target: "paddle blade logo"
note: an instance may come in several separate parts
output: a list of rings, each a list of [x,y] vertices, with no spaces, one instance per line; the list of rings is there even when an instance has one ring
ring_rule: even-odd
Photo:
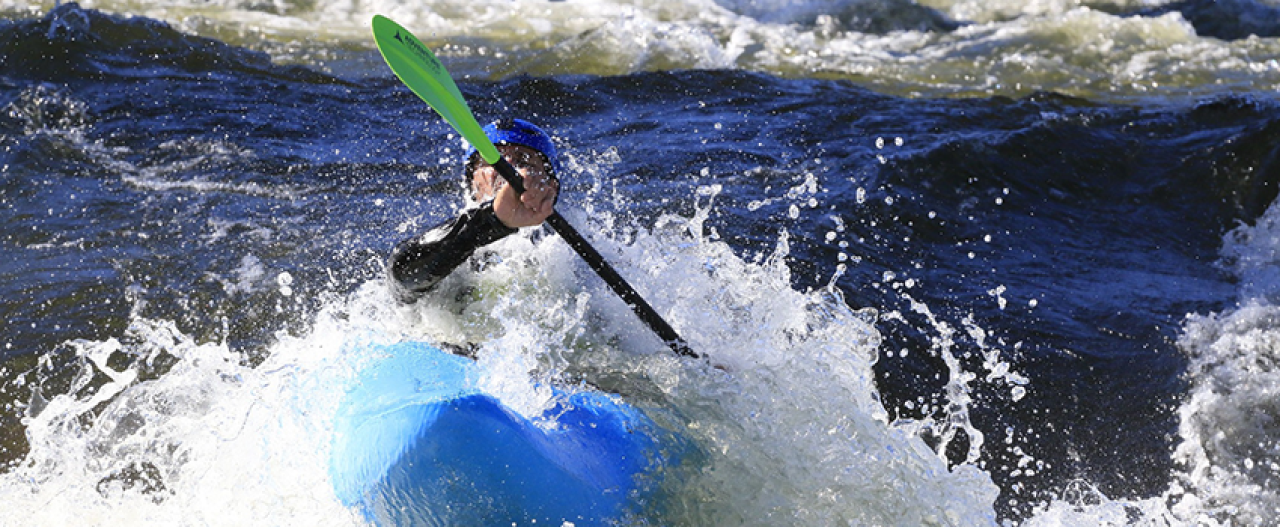
[[[463,96],[442,64],[429,49],[407,29],[381,15],[374,15],[372,27],[377,46],[390,68],[409,89],[434,109],[480,151],[483,158],[492,163],[500,157],[496,149],[487,138],[466,104]]]
[[[393,38],[398,41],[422,61],[428,68],[432,76],[439,76],[443,70],[443,67],[435,56],[420,43],[416,38],[411,35],[407,38],[403,37],[398,28]]]

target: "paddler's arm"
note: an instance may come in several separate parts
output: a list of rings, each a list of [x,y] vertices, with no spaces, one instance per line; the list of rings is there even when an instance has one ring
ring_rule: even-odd
[[[516,232],[502,223],[494,213],[492,202],[487,202],[476,208],[466,209],[456,218],[400,243],[392,252],[388,267],[398,298],[406,302],[411,302],[432,289],[442,280],[463,263],[478,249]]]

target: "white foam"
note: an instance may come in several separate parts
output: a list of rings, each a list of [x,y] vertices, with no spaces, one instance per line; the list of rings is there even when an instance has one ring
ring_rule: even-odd
[[[1192,382],[1191,393],[1180,409],[1179,435],[1183,439],[1174,456],[1186,469],[1180,476],[1187,495],[1183,500],[1202,511],[1241,525],[1262,525],[1280,516],[1280,428],[1280,306],[1251,302],[1238,309],[1219,315],[1192,317],[1178,343],[1191,356],[1188,377]]]
[[[948,14],[952,19],[984,23],[1008,20],[1025,17],[1037,17],[1049,15],[1061,15],[1083,7],[1104,8],[1117,11],[1137,9],[1167,4],[1168,0],[1114,0],[1108,1],[1068,0],[924,0],[920,4],[936,8]]]
[[[707,454],[706,467],[691,466],[676,489],[669,489],[675,516],[662,518],[667,524],[718,524],[769,521],[804,524],[868,523],[873,524],[992,523],[995,489],[983,473],[968,465],[952,470],[918,438],[883,421],[886,415],[876,397],[871,368],[879,342],[871,312],[853,312],[834,290],[802,293],[791,290],[784,237],[774,255],[757,265],[739,260],[725,243],[707,241],[702,230],[705,213],[689,218],[668,216],[659,220],[655,232],[636,231],[629,246],[601,238],[596,246],[606,255],[617,254],[616,265],[692,345],[726,371],[678,360],[555,239],[530,247],[537,275],[527,276],[528,261],[506,260],[486,270],[486,277],[512,273],[498,280],[514,282],[518,291],[556,291],[555,296],[536,304],[510,289],[488,306],[509,336],[540,326],[542,337],[519,339],[548,368],[627,392],[661,400],[661,411],[681,416],[680,430]],[[485,354],[510,353],[514,343],[506,342],[504,350],[485,348]],[[631,379],[612,379],[621,371]]]
[[[1178,345],[1187,352],[1190,361],[1187,376],[1191,384],[1190,394],[1179,410],[1181,442],[1174,456],[1186,469],[1180,476],[1179,500],[1183,509],[1210,515],[1229,524],[1265,524],[1280,516],[1280,449],[1280,301],[1280,207],[1274,204],[1251,226],[1243,224],[1226,235],[1223,247],[1224,264],[1239,278],[1240,307],[1216,314],[1190,316]]]
[[[23,526],[75,522],[200,524],[293,523],[345,526],[359,521],[333,499],[326,472],[330,418],[342,393],[336,387],[368,358],[346,341],[455,340],[482,342],[479,361],[490,371],[483,385],[515,409],[532,413],[547,404],[546,381],[581,383],[621,394],[691,443],[696,449],[667,479],[657,524],[714,525],[731,523],[953,525],[993,525],[996,489],[984,473],[968,464],[953,470],[908,429],[890,426],[876,396],[871,368],[879,343],[872,312],[850,310],[834,289],[805,293],[791,289],[785,236],[772,256],[754,265],[737,258],[727,244],[708,240],[703,228],[705,208],[692,218],[665,216],[653,231],[636,230],[629,245],[598,236],[593,242],[690,342],[722,368],[674,357],[558,238],[511,237],[494,245],[498,255],[482,272],[459,270],[441,286],[457,292],[469,283],[477,287],[458,304],[446,293],[413,306],[396,307],[380,280],[326,304],[306,335],[279,337],[262,366],[248,368],[224,344],[195,342],[166,321],[137,319],[120,339],[73,343],[86,381],[70,394],[53,397],[43,411],[27,420],[32,452],[15,470],[0,476],[0,501],[23,514]],[[142,372],[162,356],[178,359],[171,370],[152,380]],[[247,262],[244,273],[259,282],[271,282],[271,272]],[[134,366],[117,370],[110,358],[133,357]],[[111,379],[106,385],[88,384],[95,371]]]
[[[0,478],[0,497],[8,511],[0,520],[4,525],[243,524],[301,522],[314,525],[352,525],[357,520],[332,499],[322,458],[328,447],[324,416],[332,412],[336,395],[317,388],[328,377],[341,339],[281,342],[279,350],[302,344],[305,350],[276,353],[257,369],[246,368],[224,345],[196,343],[165,321],[135,320],[127,335],[129,345],[115,340],[73,343],[72,350],[86,360],[73,395],[54,396],[39,414],[25,420],[31,450],[22,463]],[[173,368],[159,378],[137,382],[142,365],[164,357],[178,358]],[[106,358],[124,354],[138,361],[133,367],[115,371]],[[95,374],[106,374],[112,381],[97,388],[88,382]]]
[[[452,0],[424,5],[398,0],[324,0],[303,4],[185,1],[86,0],[85,6],[148,16],[168,21],[185,30],[268,52],[280,63],[302,63],[356,77],[387,74],[372,45],[367,24],[374,14],[384,14],[400,22],[435,48],[456,77],[500,78],[516,74],[622,74],[643,71],[698,68],[732,68],[784,75],[847,78],[892,94],[911,96],[1024,96],[1036,91],[1053,91],[1100,100],[1126,102],[1156,97],[1166,100],[1191,100],[1208,95],[1240,92],[1273,93],[1280,89],[1280,38],[1254,38],[1229,41],[1203,37],[1176,11],[1157,17],[1112,15],[1158,2],[1123,0],[1102,4],[1077,0],[928,2],[928,6],[962,25],[954,31],[927,31],[912,23],[913,13],[923,8],[905,0],[852,0],[831,2],[812,0],[740,1],[683,0],[675,2],[627,1]],[[899,30],[865,34],[841,20],[873,18]]]
[[[1225,238],[1222,250],[1225,265],[1240,279],[1239,297],[1241,302],[1262,301],[1271,304],[1280,304],[1280,207],[1273,203],[1255,222],[1254,226],[1242,225],[1229,232]]]
[[[1241,225],[1224,236],[1222,265],[1239,278],[1239,305],[1219,313],[1189,314],[1177,343],[1187,356],[1189,392],[1178,408],[1178,443],[1173,456],[1179,467],[1170,486],[1160,496],[1132,499],[1107,497],[1086,482],[1079,482],[1041,510],[1027,526],[1078,525],[1200,525],[1209,526],[1270,525],[1280,513],[1280,407],[1280,307],[1277,303],[1280,286],[1280,209],[1275,203],[1252,225]]]

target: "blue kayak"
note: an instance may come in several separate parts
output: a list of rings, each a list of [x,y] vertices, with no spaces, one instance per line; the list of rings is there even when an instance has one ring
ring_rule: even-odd
[[[626,517],[653,485],[651,474],[662,461],[654,423],[641,412],[610,395],[594,392],[569,393],[555,390],[555,405],[537,417],[524,417],[476,388],[481,368],[473,361],[417,341],[371,348],[377,359],[356,375],[336,413],[330,475],[336,495],[347,506],[359,508],[368,519],[380,525],[561,525],[566,521],[578,526],[609,523]]]

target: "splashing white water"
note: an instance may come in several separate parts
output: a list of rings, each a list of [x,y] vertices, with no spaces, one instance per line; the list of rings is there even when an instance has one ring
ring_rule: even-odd
[[[0,520],[4,524],[41,525],[94,522],[106,525],[146,523],[189,524],[304,523],[318,525],[353,525],[361,520],[336,502],[326,473],[331,422],[343,380],[372,358],[358,342],[412,340],[479,342],[484,387],[514,409],[532,414],[545,405],[543,382],[582,383],[619,394],[691,444],[697,453],[667,477],[661,500],[650,512],[658,524],[716,525],[737,523],[931,525],[994,525],[995,486],[972,464],[952,468],[907,429],[890,426],[876,395],[871,368],[879,343],[872,312],[850,310],[834,289],[803,293],[791,290],[785,237],[772,257],[755,264],[741,261],[725,243],[709,241],[702,231],[705,208],[692,218],[665,216],[653,232],[639,231],[627,246],[608,239],[595,240],[661,313],[716,365],[674,358],[557,238],[512,237],[494,245],[496,255],[482,272],[458,271],[441,287],[462,294],[462,301],[428,299],[414,306],[395,306],[382,281],[371,281],[345,297],[329,300],[303,336],[280,335],[263,364],[250,368],[225,344],[196,342],[169,322],[137,318],[120,338],[68,343],[80,373],[70,391],[33,406],[26,421],[31,454],[0,479],[0,500],[23,515]]]
[[[316,456],[327,450],[326,420],[317,417],[332,412],[336,397],[321,388],[337,355],[338,339],[302,341],[283,340],[272,358],[255,370],[239,364],[237,355],[219,344],[198,344],[164,321],[136,320],[122,340],[70,343],[82,369],[70,394],[55,396],[25,420],[31,453],[9,473],[0,477],[0,493],[8,511],[1,522],[8,525],[123,524],[231,524],[303,522],[316,525],[352,524],[354,517],[331,498],[325,469]],[[158,378],[138,381],[145,364],[175,359],[172,369]],[[111,379],[106,384],[92,381],[103,374]],[[135,365],[120,368],[125,360]]]
[[[1085,482],[1040,510],[1027,526],[1082,525],[1172,525],[1239,526],[1270,525],[1280,516],[1280,436],[1280,323],[1280,306],[1276,305],[1280,288],[1280,252],[1276,251],[1280,233],[1280,206],[1273,204],[1254,226],[1242,225],[1226,235],[1222,251],[1224,265],[1240,279],[1239,306],[1221,313],[1189,314],[1178,343],[1190,361],[1185,376],[1190,385],[1189,394],[1178,409],[1180,441],[1173,454],[1180,467],[1168,489],[1160,496],[1137,500],[1111,499]]]
[[[1192,382],[1191,394],[1180,410],[1182,443],[1174,455],[1186,468],[1181,478],[1187,497],[1182,501],[1228,525],[1259,525],[1274,521],[1280,514],[1280,412],[1280,307],[1276,304],[1280,291],[1280,255],[1276,250],[1280,234],[1280,208],[1274,203],[1254,226],[1241,226],[1227,235],[1223,250],[1225,261],[1240,279],[1240,308],[1219,314],[1191,317],[1179,344],[1192,359],[1187,373]]]
[[[675,358],[563,243],[552,237],[511,237],[495,245],[484,271],[462,269],[441,286],[447,290],[414,306],[396,307],[381,281],[371,281],[346,296],[330,298],[302,336],[279,335],[261,366],[245,366],[239,353],[220,343],[198,343],[168,321],[139,318],[117,339],[67,343],[80,371],[69,393],[35,401],[25,422],[31,454],[0,479],[0,500],[25,514],[0,518],[0,525],[61,525],[67,522],[201,524],[290,523],[349,526],[361,520],[335,502],[327,478],[330,421],[344,380],[373,357],[353,342],[415,340],[481,343],[482,387],[515,410],[532,415],[547,406],[547,381],[617,392],[697,450],[687,463],[673,470],[651,514],[655,523],[676,525],[773,524],[993,525],[996,488],[975,464],[983,438],[967,420],[971,385],[980,373],[966,371],[949,346],[962,330],[980,346],[987,381],[1005,382],[1014,396],[1027,380],[1009,369],[985,331],[966,318],[957,327],[932,317],[936,351],[949,367],[945,423],[889,423],[877,395],[871,370],[880,347],[875,311],[850,309],[835,289],[795,292],[787,263],[790,237],[783,231],[771,256],[744,262],[704,224],[720,189],[711,184],[698,190],[699,203],[692,217],[663,216],[652,229],[629,231],[627,244],[603,238],[592,240],[691,343],[724,369]],[[1233,232],[1224,251],[1242,278],[1248,307],[1221,315],[1192,318],[1180,343],[1192,357],[1193,396],[1183,405],[1178,458],[1187,468],[1167,495],[1141,500],[1110,499],[1081,481],[1028,521],[1026,525],[1255,524],[1275,512],[1275,457],[1273,349],[1280,317],[1269,297],[1279,213],[1272,211],[1255,226]],[[243,273],[227,287],[300,286],[263,267],[254,255],[242,256]],[[958,430],[971,436],[968,462],[950,470],[939,453]],[[595,232],[616,232],[611,214],[594,211],[571,219]],[[808,204],[822,181],[806,178],[802,191],[783,188],[778,199]],[[905,296],[913,282],[886,275],[884,281]],[[927,430],[944,443],[931,449],[920,436]],[[930,307],[912,301],[913,309],[928,317]]]

